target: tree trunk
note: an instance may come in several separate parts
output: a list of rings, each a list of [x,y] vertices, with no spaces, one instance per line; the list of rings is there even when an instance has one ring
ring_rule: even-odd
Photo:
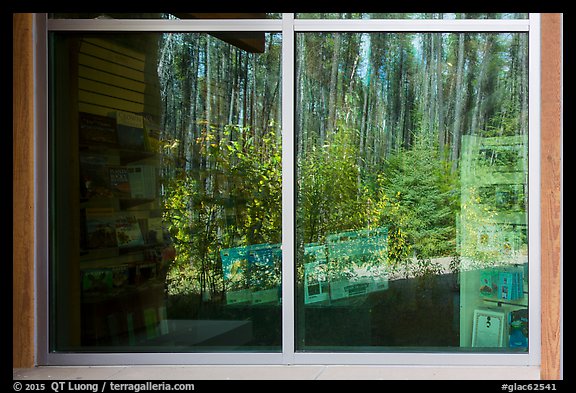
[[[427,84],[426,89],[426,93],[423,97],[426,103],[424,107],[428,109],[428,115],[426,123],[425,131],[427,134],[431,134],[434,127],[435,119],[435,87],[434,83],[435,75],[433,68],[434,58],[433,48],[434,49],[433,41],[435,41],[435,34],[427,35],[425,48],[426,62],[425,83]]]
[[[212,121],[212,103],[211,105],[212,97],[212,87],[211,89],[212,81],[212,75],[211,70],[212,66],[211,61],[210,41],[209,37],[206,37],[205,68],[206,66],[205,72],[206,94],[205,110],[207,126],[209,127]]]
[[[479,130],[479,124],[481,120],[481,110],[483,105],[484,89],[485,80],[489,62],[490,62],[492,41],[490,36],[486,36],[484,47],[482,51],[482,59],[480,68],[480,72],[478,78],[478,85],[476,93],[474,106],[473,110],[471,130],[471,135],[476,135]]]
[[[464,104],[463,99],[464,95],[463,82],[462,84],[464,69],[464,43],[465,33],[459,33],[458,42],[458,59],[456,75],[456,85],[455,92],[456,96],[455,101],[455,105],[454,120],[452,130],[452,152],[451,156],[452,164],[451,170],[453,174],[456,170],[458,165],[458,160],[460,152],[460,143],[462,135],[462,120]]]
[[[199,153],[195,143],[194,143],[199,136],[197,121],[198,118],[197,113],[197,107],[199,94],[198,93],[198,79],[199,59],[198,36],[194,36],[194,54],[192,62],[192,69],[191,73],[193,77],[192,83],[192,87],[190,90],[190,130],[191,142],[187,159],[193,168],[198,168],[199,162],[198,153]]]
[[[327,126],[329,130],[334,130],[336,123],[336,98],[338,87],[337,79],[338,77],[339,55],[340,49],[341,33],[334,33],[334,45],[332,59],[330,82],[329,89],[330,87],[328,114],[328,124]]]
[[[528,134],[528,85],[529,84],[528,77],[528,61],[527,57],[528,49],[528,36],[525,34],[520,34],[517,56],[521,70],[520,91],[520,102],[521,107],[520,114],[520,127],[519,134]]]
[[[244,54],[244,59],[245,59],[244,63],[243,90],[243,99],[242,104],[243,102],[242,117],[242,127],[245,128],[248,126],[248,113],[247,115],[248,109],[248,88],[249,66],[249,58],[248,54]]]
[[[305,41],[304,36],[299,36],[297,43],[297,47],[298,49],[296,53],[297,58],[296,79],[298,105],[295,112],[297,128],[296,130],[297,140],[297,157],[303,157],[304,147],[305,142],[304,139],[305,136],[304,131],[304,115],[307,111],[304,105],[304,95],[306,79],[303,71],[306,65],[305,60]]]
[[[438,135],[439,149],[443,153],[446,142],[446,132],[444,124],[444,109],[443,86],[442,67],[443,63],[442,48],[442,33],[436,33],[436,46],[435,50],[436,60],[436,103],[437,113]],[[442,19],[442,14],[440,14],[439,19]]]

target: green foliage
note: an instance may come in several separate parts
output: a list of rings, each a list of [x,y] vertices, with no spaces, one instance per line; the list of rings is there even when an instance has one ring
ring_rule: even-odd
[[[379,219],[382,224],[388,227],[388,265],[394,272],[404,268],[412,253],[413,246],[409,239],[408,232],[404,229],[408,226],[409,217],[397,199],[400,195],[398,194],[392,199],[386,195],[383,186],[380,190],[379,199],[377,205],[377,211],[379,215]]]
[[[330,136],[322,147],[312,146],[299,163],[298,224],[305,243],[325,242],[325,235],[343,231],[382,226],[388,229],[387,258],[383,259],[390,269],[423,278],[438,273],[438,266],[430,262],[430,258],[455,254],[455,218],[459,203],[456,176],[429,141],[417,138],[411,149],[402,149],[388,159],[376,176],[362,176],[354,131],[343,128]],[[229,126],[223,131],[209,129],[195,141],[201,160],[211,170],[203,177],[183,169],[167,183],[165,198],[166,219],[178,253],[177,262],[168,277],[172,293],[196,292],[208,289],[216,292],[223,289],[219,250],[244,244],[277,243],[281,237],[281,151],[272,130],[262,136],[261,145],[256,145],[248,130]],[[263,287],[278,279],[280,273],[269,269],[261,272]],[[352,264],[346,264],[345,269],[354,270]],[[228,214],[232,203],[233,218]],[[413,255],[417,256],[418,262],[411,261]]]
[[[169,294],[200,292],[210,292],[210,296],[220,293],[224,288],[219,250],[243,244],[278,242],[281,235],[281,149],[275,142],[275,132],[271,129],[261,138],[261,145],[256,145],[248,130],[237,127],[228,127],[222,131],[207,126],[201,137],[194,141],[189,150],[199,152],[198,160],[204,164],[204,171],[197,168],[178,168],[165,181],[164,206],[164,217],[177,252],[176,260],[168,274]],[[167,162],[170,157],[167,153],[164,158]],[[173,142],[168,146],[178,145]]]
[[[299,173],[298,179],[299,193],[298,208],[300,229],[303,230],[304,243],[323,242],[326,234],[366,227],[370,220],[370,207],[373,203],[365,189],[359,182],[360,171],[357,159],[358,155],[357,148],[354,144],[351,130],[343,129],[333,134],[323,147],[314,146],[298,161]]]
[[[175,263],[168,275],[168,283],[169,293],[180,292],[189,293],[198,287],[200,292],[222,290],[221,279],[221,268],[217,262],[220,247],[223,239],[218,235],[219,220],[221,219],[218,214],[220,207],[216,201],[205,196],[196,180],[192,179],[189,173],[181,172],[177,178],[167,183],[164,201],[164,219],[168,224],[168,230],[172,238],[177,255]]]
[[[456,211],[459,207],[459,187],[456,174],[450,173],[449,162],[441,158],[437,148],[427,140],[418,137],[411,149],[402,149],[388,159],[383,167],[372,168],[363,175],[353,132],[340,128],[321,149],[313,145],[299,164],[299,188],[298,221],[306,243],[323,242],[327,234],[362,228],[384,227],[388,229],[387,265],[393,271],[404,271],[405,275],[413,274],[425,278],[438,272],[438,266],[430,262],[430,258],[455,254]],[[420,262],[414,264],[410,261],[415,254]],[[345,266],[350,270],[353,266]]]
[[[179,292],[188,294],[193,292],[195,286],[194,277],[194,271],[192,267],[193,255],[194,251],[192,231],[194,223],[192,208],[194,204],[194,199],[198,194],[198,187],[196,182],[182,173],[179,178],[171,180],[163,198],[164,206],[163,220],[167,223],[167,228],[173,242],[177,255],[176,260],[168,272],[167,276],[168,290],[169,293]]]
[[[430,258],[418,258],[415,264],[414,273],[416,277],[425,280],[434,276],[441,274],[443,269],[441,265],[437,262],[433,262]]]
[[[526,42],[521,34],[464,34],[443,34],[441,38],[430,35],[313,33],[297,36],[297,104],[298,172],[297,229],[302,243],[323,243],[327,234],[367,228],[386,227],[388,231],[387,263],[391,269],[400,269],[424,277],[438,268],[429,259],[456,254],[456,217],[466,209],[466,219],[461,224],[461,234],[472,236],[476,224],[492,221],[493,211],[485,211],[479,202],[461,206],[458,164],[462,150],[459,144],[463,135],[510,136],[525,133],[527,115]],[[281,146],[270,120],[279,118],[280,60],[281,51],[280,36],[270,34],[264,54],[239,53],[215,39],[200,35],[166,35],[161,65],[162,94],[167,110],[163,126],[169,135],[165,152],[165,217],[179,256],[168,276],[171,292],[220,291],[223,287],[219,249],[242,245],[281,242],[282,218]],[[466,250],[479,259],[488,259],[488,251]],[[262,283],[275,274],[263,271]],[[226,122],[246,125],[210,126]],[[205,115],[206,120],[198,122],[196,117]]]
[[[399,232],[397,236],[398,246],[392,245],[392,249],[403,249],[401,245],[406,242],[411,244],[413,252],[419,257],[427,258],[454,254],[455,250],[455,213],[458,206],[458,189],[455,176],[451,175],[443,160],[439,158],[438,150],[432,147],[424,140],[418,139],[411,150],[403,150],[391,157],[387,162],[387,166],[380,178],[382,191],[390,200],[389,205],[394,207],[394,213],[383,211],[383,219]],[[399,258],[403,253],[399,251]]]

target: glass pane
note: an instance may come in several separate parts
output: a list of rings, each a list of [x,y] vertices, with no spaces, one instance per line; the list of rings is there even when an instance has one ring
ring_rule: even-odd
[[[51,13],[48,18],[55,19],[281,19],[281,13]]]
[[[281,350],[281,188],[280,75],[281,35],[264,33],[204,34],[115,33],[87,34],[52,33],[51,38],[51,217],[51,350],[96,352],[275,351]]]
[[[432,351],[525,352],[528,345],[527,147],[528,121],[528,42],[526,34],[446,33],[399,34],[391,33],[297,33],[296,40],[297,223],[297,349],[305,351]]]
[[[528,19],[528,13],[299,13],[295,15],[297,19]]]

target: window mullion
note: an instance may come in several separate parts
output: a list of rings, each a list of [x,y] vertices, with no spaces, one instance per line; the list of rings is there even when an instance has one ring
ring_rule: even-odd
[[[540,77],[540,47],[541,43],[540,34],[540,14],[530,14],[529,55],[528,73],[529,77],[528,85],[529,113],[528,120],[529,124],[528,153],[528,193],[529,197],[528,204],[529,267],[530,271],[529,280],[529,297],[530,301],[529,316],[531,323],[529,334],[531,364],[537,365],[541,363],[541,291],[540,279],[541,275],[541,246],[540,195],[540,153],[540,124],[541,120],[540,107],[541,100],[540,93],[541,82]]]
[[[528,31],[530,24],[529,20],[450,20],[440,19],[428,20],[368,19],[351,20],[347,19],[339,20],[304,20],[294,20],[294,27],[296,32],[327,32],[340,31],[363,32],[393,31],[402,32],[456,32],[461,31],[480,32],[501,32]]]
[[[295,340],[295,293],[294,289],[295,281],[295,165],[294,108],[295,37],[294,32],[294,13],[284,13],[282,27],[282,185],[282,288],[282,351],[285,364],[292,364],[294,360]]]
[[[48,31],[127,31],[192,32],[231,31],[260,31],[271,32],[280,31],[282,27],[280,20],[254,19],[239,19],[235,20],[219,19],[193,20],[148,20],[126,19],[48,19],[47,24]]]

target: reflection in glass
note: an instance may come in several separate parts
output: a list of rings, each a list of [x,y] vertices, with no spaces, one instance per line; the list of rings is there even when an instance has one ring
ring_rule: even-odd
[[[54,33],[51,37],[52,92],[54,96],[51,119],[52,163],[52,272],[51,349],[55,351],[163,351],[279,351],[281,346],[281,252],[281,146],[279,101],[281,36],[277,34],[234,35],[234,41],[206,34],[76,34]]]
[[[296,122],[297,144],[297,349],[305,351],[374,351],[407,350],[526,351],[528,346],[527,193],[527,36],[523,34],[439,34],[297,33],[297,57]]]

